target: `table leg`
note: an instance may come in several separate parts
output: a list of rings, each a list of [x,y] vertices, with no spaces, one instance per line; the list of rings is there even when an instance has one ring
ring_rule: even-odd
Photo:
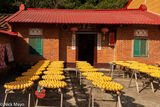
[[[38,104],[38,99],[37,97],[35,106],[39,105]]]
[[[94,100],[93,89],[92,90],[92,107],[94,107]]]
[[[80,73],[80,86],[81,84],[81,71]]]
[[[133,71],[131,77],[128,87],[130,87],[133,77],[135,71]]]
[[[138,82],[137,73],[135,71],[135,78],[137,91],[139,94],[139,89]]]
[[[114,64],[112,64],[111,67],[111,76],[113,79],[113,73],[114,69],[113,71],[114,68]]]
[[[5,93],[4,104],[3,102],[3,107],[5,107],[6,102],[8,94],[8,93],[9,92]]]
[[[119,94],[118,96],[118,103],[119,107],[122,107],[120,96]]]
[[[61,91],[61,100],[60,107],[63,107],[63,93]]]
[[[76,68],[76,77],[77,79],[77,74],[78,70]]]
[[[155,92],[154,89],[153,82],[151,80],[151,86],[153,93]]]
[[[123,70],[123,80],[125,77],[125,70]]]
[[[92,90],[92,86],[90,89],[89,98],[89,102],[88,107],[92,106],[91,105],[91,98]]]
[[[28,107],[30,107],[30,105],[31,93],[29,93],[28,98]]]

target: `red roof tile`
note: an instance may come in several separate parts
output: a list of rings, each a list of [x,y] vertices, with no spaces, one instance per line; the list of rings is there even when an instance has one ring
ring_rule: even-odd
[[[160,16],[143,10],[137,9],[123,9],[101,10],[78,10],[60,9],[25,9],[27,10],[23,10],[19,11],[6,20],[7,21],[11,23],[17,22],[24,23],[52,23],[77,24],[147,24],[160,25]]]
[[[19,33],[13,32],[2,30],[0,30],[0,33],[7,34],[8,35],[17,36],[18,34]]]

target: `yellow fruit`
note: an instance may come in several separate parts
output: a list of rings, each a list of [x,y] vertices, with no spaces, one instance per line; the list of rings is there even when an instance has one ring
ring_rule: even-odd
[[[52,67],[48,67],[47,70],[52,70],[56,71],[54,70],[63,71],[64,69],[65,68],[60,68]]]
[[[85,72],[94,72],[98,71],[98,69],[92,68],[84,68],[80,69],[80,71]]]
[[[160,72],[153,72],[155,73],[151,73],[150,76],[157,78],[160,78]]]
[[[44,87],[51,88],[63,88],[68,85],[67,84],[67,83],[63,81],[59,81],[47,80],[41,80],[40,82],[39,80],[39,85]]]
[[[39,79],[39,76],[20,76],[22,77],[17,77],[16,80],[18,81],[31,80],[31,81]]]
[[[61,75],[44,75],[43,74],[42,79],[51,80],[61,80],[65,79],[65,76]]]
[[[93,80],[106,81],[111,81],[113,79],[111,77],[105,76],[96,76],[92,75],[94,76],[88,76],[85,78],[89,80]]]
[[[47,74],[60,75],[64,73],[61,71],[55,70],[51,71],[53,70],[49,71],[45,71],[42,73]]]
[[[42,73],[42,71],[37,71],[39,72],[26,72],[22,73],[23,76],[32,75],[41,75]]]
[[[100,72],[86,72],[81,74],[84,76],[101,76],[105,74],[101,72]]]
[[[13,82],[5,83],[4,86],[5,88],[10,89],[25,89],[30,87],[35,83],[32,81],[15,81]]]
[[[109,80],[109,82],[96,80],[92,82],[93,85],[98,87],[101,88],[105,89],[109,91],[119,91],[123,89],[123,86],[121,84],[114,82],[110,82]]]

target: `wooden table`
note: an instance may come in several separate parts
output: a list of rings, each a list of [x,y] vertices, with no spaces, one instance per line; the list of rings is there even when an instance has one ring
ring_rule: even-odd
[[[63,107],[63,94],[61,88],[57,88],[57,89],[61,96],[60,103],[60,107]],[[39,85],[37,89],[40,89],[41,90],[45,88],[52,89],[52,88],[40,86]],[[39,107],[41,106],[38,106],[38,97],[36,100],[35,107],[37,106]],[[46,106],[45,105],[45,107],[46,107]]]

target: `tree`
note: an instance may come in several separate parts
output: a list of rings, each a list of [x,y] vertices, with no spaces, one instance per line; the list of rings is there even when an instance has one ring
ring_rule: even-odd
[[[12,13],[16,11],[17,9],[17,7],[13,5],[12,5],[14,1],[10,0],[0,0],[0,13]]]
[[[130,0],[0,0],[0,13],[16,13],[14,12],[18,11],[19,7],[22,3],[26,5],[27,8],[44,8],[57,9],[55,8],[62,9],[121,9],[125,7],[129,1]]]
[[[40,0],[39,4],[39,8],[51,8],[52,9],[57,8],[59,3],[63,1],[61,0]]]
[[[64,2],[60,4],[59,4],[58,8],[69,9],[121,9],[125,7],[129,1],[130,0],[64,0]]]
[[[76,9],[82,5],[82,4],[80,0],[64,0],[64,1],[58,4],[58,8],[61,9]],[[83,1],[84,0],[82,0],[82,1]]]

